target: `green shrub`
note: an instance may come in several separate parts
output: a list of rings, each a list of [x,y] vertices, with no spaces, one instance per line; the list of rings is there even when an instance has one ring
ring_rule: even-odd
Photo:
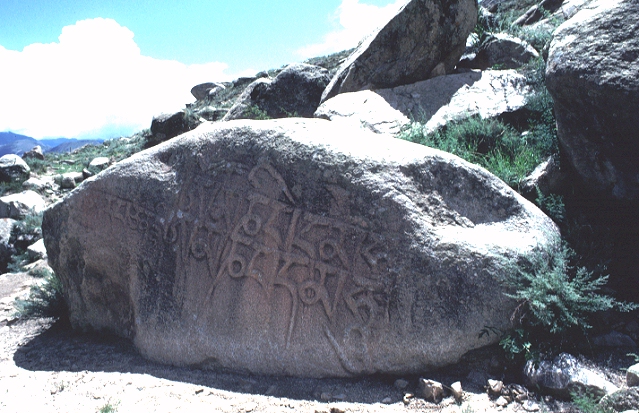
[[[267,112],[256,105],[250,105],[249,107],[248,105],[246,112],[245,111],[246,117],[247,115],[249,119],[262,120],[267,120],[272,118],[267,114]]]
[[[31,157],[29,157],[25,159],[24,160],[30,168],[33,173],[39,174],[43,174],[47,173],[50,164],[46,159],[44,160],[39,159]]]
[[[546,195],[541,192],[538,187],[536,188],[537,196],[535,201],[541,210],[558,224],[563,223],[566,217],[566,210],[563,196],[555,194],[550,194]]]
[[[23,271],[24,266],[30,263],[29,255],[25,252],[19,252],[12,255],[10,261],[7,265],[7,270],[12,273],[18,273]]]
[[[472,117],[461,121],[450,123],[443,128],[432,133],[426,133],[422,124],[414,122],[407,129],[400,133],[399,138],[439,149],[456,155],[470,162],[481,165],[497,176],[512,187],[517,188],[519,184],[542,160],[545,153],[530,143],[528,136],[522,136],[517,130],[496,119],[484,119],[480,117]]]
[[[615,410],[611,407],[604,404],[600,404],[595,396],[591,394],[586,392],[580,393],[571,393],[572,402],[577,409],[582,413],[615,413]]]
[[[575,253],[564,244],[554,250],[536,253],[511,268],[509,275],[504,281],[506,285],[511,291],[508,296],[515,299],[519,302],[516,319],[524,319],[533,326],[539,326],[551,333],[562,333],[573,327],[590,328],[588,317],[593,313],[613,309],[621,311],[630,311],[639,307],[635,304],[619,302],[612,297],[604,295],[599,292],[607,282],[608,276],[594,277],[592,272],[583,267],[575,267],[570,265]]]
[[[2,196],[14,193],[21,192],[23,189],[22,184],[21,182],[17,182],[13,181],[15,182],[0,182],[0,196]]]
[[[54,317],[59,318],[67,315],[67,308],[62,293],[62,284],[58,277],[53,272],[44,277],[42,283],[32,286],[29,295],[26,299],[16,299],[14,304],[17,316],[21,318]]]

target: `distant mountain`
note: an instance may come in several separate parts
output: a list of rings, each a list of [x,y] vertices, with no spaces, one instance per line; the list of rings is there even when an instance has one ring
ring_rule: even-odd
[[[103,141],[93,140],[85,140],[67,139],[59,144],[45,151],[46,152],[63,153],[70,152],[76,149],[86,145],[100,145]],[[49,142],[49,139],[43,142]]]
[[[21,135],[11,132],[0,132],[0,156],[7,154],[16,154],[20,156],[25,152],[31,150],[35,145],[41,145],[43,152],[53,152],[58,153],[69,152],[88,144],[100,145],[103,140],[81,140],[66,138],[61,138],[38,140],[27,136]]]
[[[21,156],[24,152],[30,150],[35,146],[42,144],[37,140],[30,137],[9,132],[0,132],[0,156],[7,154],[16,154]],[[45,150],[44,145],[42,150]]]

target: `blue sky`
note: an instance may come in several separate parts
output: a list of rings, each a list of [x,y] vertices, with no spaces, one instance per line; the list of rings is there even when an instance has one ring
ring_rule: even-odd
[[[229,1],[179,0],[0,0],[0,132],[8,130],[37,138],[55,137],[104,138],[126,136],[149,126],[153,116],[163,112],[177,111],[193,100],[190,87],[208,81],[223,81],[316,56],[331,53],[355,46],[362,37],[390,18],[406,0],[326,0],[317,2],[272,0],[268,1],[242,0]]]

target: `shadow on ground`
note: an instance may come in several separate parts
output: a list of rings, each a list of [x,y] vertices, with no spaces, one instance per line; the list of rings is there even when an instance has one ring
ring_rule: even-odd
[[[162,365],[144,359],[128,340],[100,334],[81,333],[74,331],[65,323],[57,322],[17,349],[13,358],[16,366],[30,371],[73,372],[113,372],[151,375],[158,378],[204,386],[230,392],[279,397],[301,400],[343,401],[369,404],[378,403],[389,396],[393,402],[400,401],[406,392],[414,392],[418,376],[403,376],[411,384],[403,391],[393,386],[398,377],[378,376],[349,379],[305,379],[301,378],[260,376]],[[445,372],[434,372],[426,377],[449,385],[455,381],[465,379],[465,390],[480,393],[484,391],[480,383],[485,377],[478,378],[477,385],[466,379],[470,372],[486,367],[487,350],[470,356],[455,366],[447,368]]]

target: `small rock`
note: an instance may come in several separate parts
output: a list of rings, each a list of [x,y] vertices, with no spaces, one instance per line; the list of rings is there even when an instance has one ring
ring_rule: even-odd
[[[345,410],[343,408],[334,406],[330,408],[330,413],[345,413]]]
[[[494,395],[500,395],[504,386],[502,381],[497,380],[489,379],[487,388],[489,392],[489,394]]]
[[[52,184],[51,181],[46,180],[33,177],[29,178],[29,179],[22,183],[22,187],[25,189],[29,189],[39,191],[50,189]]]
[[[639,386],[639,364],[636,364],[628,368],[626,378],[628,387],[632,387]]]
[[[439,403],[443,397],[444,391],[443,385],[441,383],[431,380],[427,380],[420,377],[418,384],[418,395],[426,400],[436,402],[434,403]]]
[[[47,258],[47,252],[45,246],[44,241],[41,237],[41,239],[37,241],[33,244],[27,247],[27,251],[29,258],[33,261]]]
[[[0,158],[0,182],[19,182],[21,183],[30,178],[30,168],[22,158],[14,154],[6,154]]]
[[[406,389],[408,387],[409,383],[407,380],[403,379],[397,379],[394,383],[395,388],[402,390]]]
[[[606,396],[601,400],[600,404],[611,408],[615,411],[620,412],[632,410],[639,410],[639,387],[632,387],[630,388],[625,388]]]
[[[415,397],[414,394],[410,393],[406,393],[403,397],[402,402],[407,405],[411,403],[409,402]]]
[[[39,213],[45,210],[45,201],[40,195],[33,191],[29,190],[23,192],[0,197],[0,217],[3,218],[22,219],[26,216],[32,213]]]
[[[528,412],[536,412],[540,410],[540,408],[539,404],[531,400],[526,400],[522,405],[523,409]]]
[[[92,160],[87,167],[88,170],[93,173],[98,173],[107,168],[110,164],[110,159],[106,157],[97,157]]]
[[[23,159],[30,159],[28,158],[35,159],[43,160],[45,159],[41,146],[37,145],[30,150],[25,152],[22,156]]]
[[[495,404],[498,406],[503,407],[507,406],[509,403],[509,402],[505,397],[501,396],[495,400]]]
[[[392,399],[391,397],[387,397],[385,398],[380,402],[383,404],[392,404]]]
[[[461,401],[463,396],[463,390],[461,382],[458,381],[450,385],[451,392],[453,396],[457,402]]]

